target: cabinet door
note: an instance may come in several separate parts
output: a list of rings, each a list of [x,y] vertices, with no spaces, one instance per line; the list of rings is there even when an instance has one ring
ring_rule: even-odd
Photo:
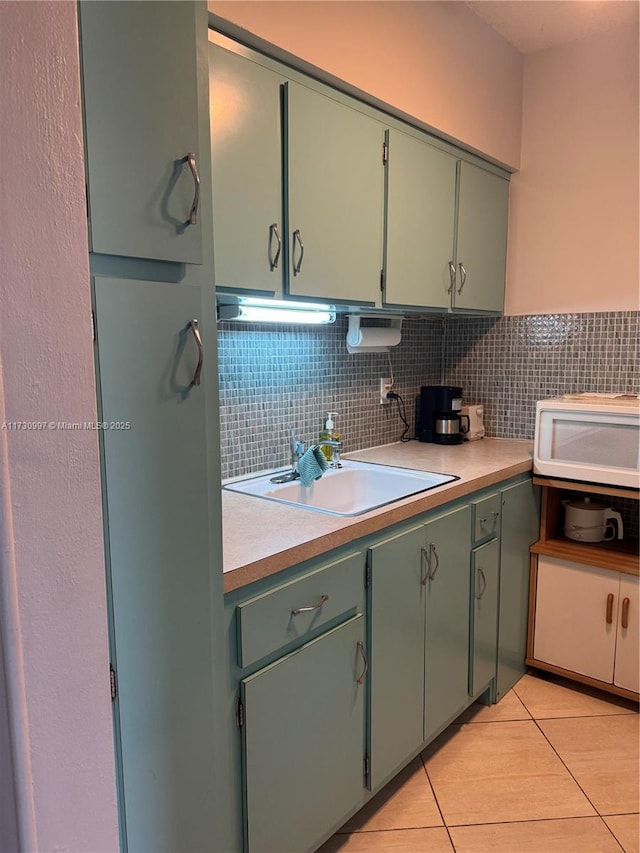
[[[498,639],[498,661],[496,683],[496,700],[500,699],[519,679],[525,671],[528,618],[530,561],[529,547],[538,540],[540,527],[540,489],[529,480],[502,490],[502,505],[500,563],[500,597]]]
[[[613,677],[618,609],[619,573],[543,556],[538,556],[534,650],[534,658],[609,683],[613,682]],[[609,619],[608,608],[609,595],[614,597]]]
[[[471,629],[469,683],[469,696],[477,696],[496,675],[496,666],[498,623],[499,563],[499,541],[495,539],[472,551],[471,580]]]
[[[455,158],[420,140],[396,130],[388,130],[388,160],[386,165],[385,256],[385,283],[384,300],[388,304],[447,309],[451,305],[449,264],[452,260],[456,173],[456,162]]]
[[[457,224],[457,238],[456,259],[458,276],[453,306],[459,309],[474,309],[503,312],[506,259],[509,181],[468,162],[460,161]]]
[[[248,290],[266,295],[281,294],[286,258],[282,251],[282,155],[280,87],[283,77],[253,61],[213,44],[209,44],[210,75],[210,111],[211,121],[215,283],[217,288]]]
[[[616,650],[614,678],[614,684],[636,692],[640,690],[640,682],[639,651],[640,647],[639,578],[621,573],[619,593],[620,603]]]
[[[426,544],[430,570],[426,585],[427,596],[425,658],[425,716],[424,739],[426,740],[463,710],[468,700],[469,610],[469,584],[471,507],[464,506],[426,524],[425,528]]]
[[[287,157],[288,235],[290,243],[289,293],[298,296],[370,303],[379,300],[382,263],[383,197],[383,156],[384,126],[356,110],[295,83],[287,83],[285,104]]]
[[[197,44],[206,51],[206,7],[192,2],[119,2],[115,0],[93,0],[80,3],[80,26],[91,251],[95,253],[193,263],[202,263],[202,230],[198,215],[194,224],[188,224],[197,188],[186,155],[195,154],[195,166],[209,152],[200,150],[198,109],[206,104],[206,65],[199,61]]]
[[[423,739],[424,667],[425,587],[422,583],[422,548],[424,544],[424,526],[420,525],[376,545],[369,550],[371,573],[370,593],[371,669],[369,678],[370,694],[370,785],[373,790],[389,777],[413,751],[419,747]]]
[[[205,352],[215,357],[215,341],[207,339],[201,288],[156,282],[95,278],[94,285],[100,418],[108,424],[131,424],[127,429],[100,429],[112,662],[116,668],[118,693],[114,708],[124,849],[165,851],[210,849],[216,830],[214,809],[202,805],[215,800],[215,752],[213,740],[213,626],[218,625],[220,556],[217,457],[207,438],[212,376],[205,359],[202,385],[190,386],[199,355],[187,325],[192,318],[202,317]]]
[[[243,743],[245,772],[247,846],[249,853],[277,853],[314,850],[324,834],[364,798],[363,758],[364,754],[364,686],[356,682],[363,671],[362,644],[364,640],[364,618],[359,615],[246,679],[240,684],[244,711]]]

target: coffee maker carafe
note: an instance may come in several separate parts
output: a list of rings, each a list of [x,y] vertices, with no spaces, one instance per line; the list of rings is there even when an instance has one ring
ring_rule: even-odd
[[[462,388],[455,386],[434,385],[421,387],[420,394],[416,400],[416,436],[418,441],[449,445],[462,443],[463,438],[463,427],[461,418],[462,400]]]

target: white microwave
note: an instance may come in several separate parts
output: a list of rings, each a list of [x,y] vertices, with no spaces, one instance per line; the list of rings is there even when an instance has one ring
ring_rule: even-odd
[[[575,394],[537,402],[534,450],[534,473],[544,476],[640,489],[640,399],[633,395],[597,394]]]

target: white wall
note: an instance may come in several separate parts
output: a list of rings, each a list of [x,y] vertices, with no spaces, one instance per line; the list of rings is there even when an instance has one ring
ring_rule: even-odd
[[[16,763],[21,850],[116,851],[118,843],[112,727],[108,672],[107,630],[97,434],[91,431],[17,430],[0,430],[0,620],[7,670],[8,704]],[[2,235],[2,274],[0,281],[0,422],[96,421],[96,400],[90,320],[90,305],[76,17],[76,4],[65,2],[0,2],[1,95],[0,100],[0,231]]]
[[[559,47],[555,47],[527,56],[525,62],[521,172],[512,178],[505,314],[520,314],[638,310],[640,299],[638,271],[639,247],[638,189],[639,185],[638,154],[639,96],[638,85],[638,30],[636,25],[627,25]]]
[[[461,2],[406,2],[402,0],[351,2],[288,2],[280,0],[209,0],[208,10],[399,109],[493,159],[515,168],[519,166],[523,61],[520,54]]]

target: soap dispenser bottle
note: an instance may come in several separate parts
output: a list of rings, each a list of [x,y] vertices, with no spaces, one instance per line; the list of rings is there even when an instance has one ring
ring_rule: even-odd
[[[332,440],[337,442],[340,438],[340,434],[335,430],[334,425],[333,417],[337,417],[338,413],[332,412],[328,412],[324,427],[319,436],[320,441]],[[321,449],[329,462],[333,462],[334,452],[334,448],[325,445]]]

